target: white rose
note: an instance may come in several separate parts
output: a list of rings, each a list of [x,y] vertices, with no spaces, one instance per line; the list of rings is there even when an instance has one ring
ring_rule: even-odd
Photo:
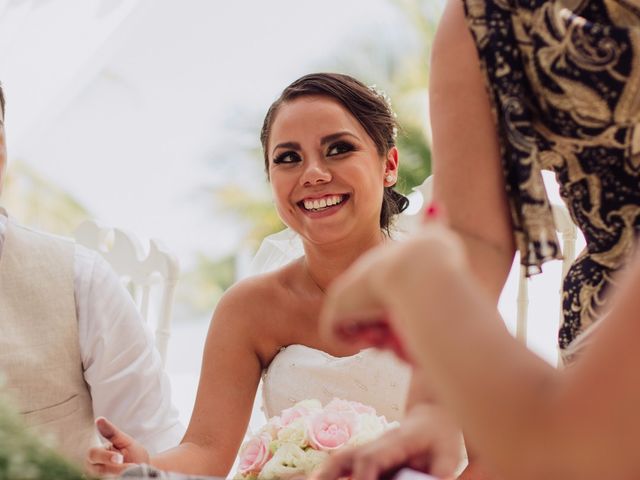
[[[244,475],[237,471],[232,480],[257,480],[257,475],[254,473]]]
[[[401,424],[397,421],[393,421],[391,422],[386,422],[385,427],[385,431],[388,430],[395,429],[393,428],[398,428],[400,425]]]
[[[310,411],[319,410],[323,408],[322,404],[319,400],[315,399],[306,399],[308,400],[303,400],[295,404],[294,407],[301,407],[305,408]]]
[[[305,451],[296,445],[292,444],[283,444],[275,453],[273,457],[264,465],[258,476],[258,480],[276,480],[281,479],[285,480],[294,476],[300,475],[305,473],[304,467],[305,461]]]
[[[362,414],[358,416],[358,425],[355,433],[346,444],[351,445],[360,445],[371,441],[377,438],[386,430],[386,426],[382,419],[376,415],[368,414]]]
[[[268,433],[272,438],[276,438],[278,430],[281,428],[281,420],[279,416],[275,416],[270,418],[266,424],[259,430],[258,434],[263,433]]]
[[[309,445],[309,440],[307,432],[307,424],[304,418],[297,418],[289,424],[281,429],[277,434],[278,440],[282,443],[290,443],[302,448],[303,448]]]
[[[302,466],[306,475],[311,474],[313,470],[326,460],[329,455],[328,452],[321,451],[310,448],[305,451],[305,455]]]

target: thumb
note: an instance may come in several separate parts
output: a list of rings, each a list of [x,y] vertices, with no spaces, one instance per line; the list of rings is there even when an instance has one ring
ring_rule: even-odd
[[[98,432],[117,449],[122,449],[127,447],[134,441],[131,437],[117,428],[116,426],[104,417],[98,417],[95,422]]]
[[[430,473],[438,478],[452,478],[460,462],[459,454],[455,451],[449,451],[451,452],[444,451],[435,456],[432,463]]]

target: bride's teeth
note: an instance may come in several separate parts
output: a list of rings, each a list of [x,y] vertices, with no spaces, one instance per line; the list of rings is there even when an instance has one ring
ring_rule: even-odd
[[[324,198],[317,200],[304,200],[303,203],[305,210],[317,210],[336,205],[342,202],[344,197],[339,195]]]

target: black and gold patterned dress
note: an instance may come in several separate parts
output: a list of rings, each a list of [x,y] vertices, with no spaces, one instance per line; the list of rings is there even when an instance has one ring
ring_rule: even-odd
[[[564,348],[602,313],[615,272],[625,265],[640,227],[640,0],[464,0],[467,20],[475,41],[489,90],[500,139],[503,168],[517,247],[529,274],[539,272],[544,261],[561,257],[550,207],[541,176],[541,169],[554,171],[564,200],[574,221],[585,235],[587,246],[572,265],[563,285],[563,322],[559,334],[560,347]]]

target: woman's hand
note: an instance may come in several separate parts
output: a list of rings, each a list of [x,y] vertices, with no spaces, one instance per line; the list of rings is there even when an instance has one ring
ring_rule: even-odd
[[[341,449],[332,454],[317,471],[313,473],[310,480],[333,480],[348,476],[355,480],[376,480],[383,474],[393,472],[406,466],[442,478],[452,477],[461,460],[462,444],[462,436],[446,412],[440,407],[428,404],[421,404],[414,407],[402,422],[399,428],[390,430],[378,439],[370,443],[356,447]]]
[[[100,476],[110,474],[117,475],[134,464],[149,463],[149,455],[147,451],[141,444],[125,433],[120,430],[104,417],[99,417],[96,421],[96,426],[100,434],[109,442],[110,446],[96,447],[89,449],[85,464],[85,468],[89,474]]]
[[[449,307],[460,300],[453,297],[451,288],[469,275],[463,246],[460,238],[443,224],[432,221],[411,239],[373,250],[364,255],[346,272],[334,282],[328,292],[321,317],[320,327],[326,338],[361,348],[372,347],[392,350],[396,355],[410,363],[417,364],[419,352],[425,348],[426,328],[439,328],[439,320],[447,316]]]

